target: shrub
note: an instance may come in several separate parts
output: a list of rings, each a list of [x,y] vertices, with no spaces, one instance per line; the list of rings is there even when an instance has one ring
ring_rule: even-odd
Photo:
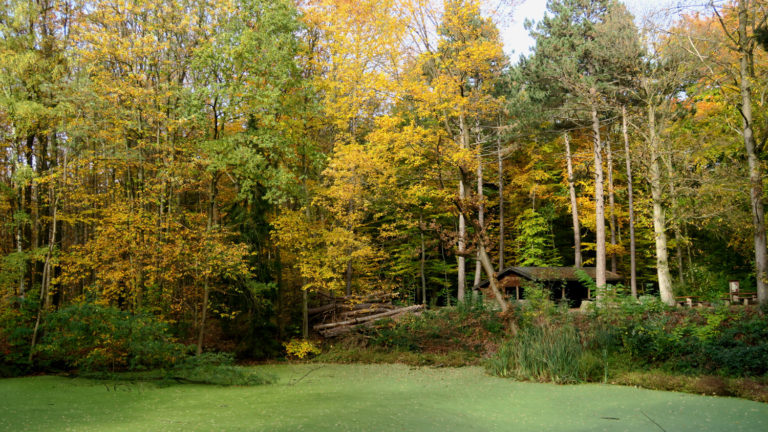
[[[271,383],[275,381],[274,377],[255,374],[251,369],[234,365],[234,356],[230,353],[204,353],[199,355],[186,357],[165,374],[166,380],[186,381],[201,384],[209,384],[226,386],[237,385],[259,385]]]
[[[311,341],[303,339],[291,339],[290,341],[284,344],[287,355],[292,358],[303,359],[309,356],[313,356],[321,353],[321,349]]]
[[[556,326],[545,325],[528,327],[521,330],[515,338],[503,344],[497,353],[487,361],[487,368],[492,374],[524,380],[547,381],[558,383],[571,383],[581,381],[580,365],[583,353],[583,349],[576,331],[572,325]]]
[[[702,343],[702,361],[708,369],[718,371],[727,375],[736,376],[760,376],[768,373],[768,322],[763,318],[755,316],[750,318],[735,321],[722,330]]]
[[[47,315],[42,328],[42,338],[34,353],[42,366],[79,369],[84,371],[127,370],[142,370],[171,366],[183,356],[188,349],[184,345],[174,342],[165,324],[147,314],[134,314],[111,307],[105,307],[92,304],[71,305]]]
[[[37,306],[37,297],[35,291],[29,291],[27,298],[15,298],[6,302],[7,299],[0,299],[0,377],[7,377],[23,375],[29,371],[29,350],[32,333],[32,326],[35,318],[34,311]]]
[[[523,285],[524,291],[524,298],[526,301],[522,307],[521,322],[521,326],[540,325],[547,321],[556,313],[557,309],[554,302],[550,299],[550,291],[540,283],[536,282],[528,282]]]

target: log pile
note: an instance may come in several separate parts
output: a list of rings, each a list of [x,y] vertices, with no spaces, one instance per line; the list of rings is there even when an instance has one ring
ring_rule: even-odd
[[[417,312],[423,309],[423,305],[418,305],[403,307],[398,307],[392,304],[392,293],[374,293],[366,296],[335,297],[324,295],[331,303],[307,309],[311,320],[320,323],[313,326],[314,330],[324,337],[329,338],[348,333],[358,326],[371,325],[382,318],[395,318],[403,314]]]

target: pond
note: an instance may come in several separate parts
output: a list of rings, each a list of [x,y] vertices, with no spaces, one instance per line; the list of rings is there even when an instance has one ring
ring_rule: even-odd
[[[253,387],[223,387],[199,385],[175,385],[163,387],[150,383],[116,383],[49,376],[0,380],[0,430],[9,431],[347,431],[591,431],[597,430],[646,431],[768,431],[768,405],[746,400],[654,391],[625,387],[596,384],[564,386],[520,382],[487,376],[481,368],[417,368],[401,365],[346,365],[301,364],[256,366],[253,372],[274,375],[276,384]]]

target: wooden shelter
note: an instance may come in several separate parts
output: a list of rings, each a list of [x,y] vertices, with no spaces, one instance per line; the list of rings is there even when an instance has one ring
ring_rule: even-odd
[[[508,267],[497,274],[500,289],[509,297],[519,300],[524,296],[526,282],[537,282],[550,289],[555,300],[567,300],[571,306],[578,307],[582,300],[589,299],[590,297],[588,288],[579,281],[576,271],[581,269],[594,280],[596,275],[596,267]],[[623,279],[617,274],[606,270],[606,283],[617,283]],[[472,289],[483,291],[487,289],[490,282],[486,279]]]

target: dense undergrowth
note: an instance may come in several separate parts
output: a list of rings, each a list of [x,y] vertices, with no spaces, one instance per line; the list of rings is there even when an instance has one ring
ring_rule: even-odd
[[[514,305],[506,314],[501,314],[481,301],[461,303],[453,307],[426,310],[419,314],[378,321],[374,325],[359,328],[345,337],[326,342],[315,361],[349,363],[400,363],[423,366],[451,366],[484,365],[490,374],[522,380],[562,383],[607,382],[661,389],[744,397],[768,402],[768,320],[764,309],[735,307],[723,304],[708,308],[668,308],[652,297],[635,300],[614,292],[605,293],[601,306],[577,313],[550,301],[544,290],[533,286],[527,288],[528,301]],[[0,346],[5,354],[0,361],[0,375],[7,376],[39,371],[72,373],[95,378],[205,383],[224,385],[253,385],[271,382],[269,377],[255,376],[246,368],[235,365],[234,355],[226,353],[210,353],[194,356],[195,346],[182,344],[172,337],[168,325],[149,314],[131,314],[117,309],[92,305],[80,305],[62,309],[49,315],[42,323],[39,342],[31,354],[37,369],[30,369],[27,357],[16,354],[12,344],[28,344],[28,334],[14,334],[12,326],[0,331]],[[306,340],[292,351],[313,354],[315,347]]]
[[[176,383],[191,383],[225,385],[256,385],[271,382],[270,378],[257,375],[247,368],[235,365],[235,356],[230,353],[206,353],[195,355],[195,346],[180,343],[172,336],[168,325],[150,314],[142,313],[131,313],[115,308],[86,303],[67,307],[48,314],[41,324],[39,342],[29,351],[29,333],[10,326],[0,327],[0,348],[4,354],[0,361],[0,377],[21,375],[33,372],[64,373],[98,379],[138,381],[156,381],[163,384]]]

